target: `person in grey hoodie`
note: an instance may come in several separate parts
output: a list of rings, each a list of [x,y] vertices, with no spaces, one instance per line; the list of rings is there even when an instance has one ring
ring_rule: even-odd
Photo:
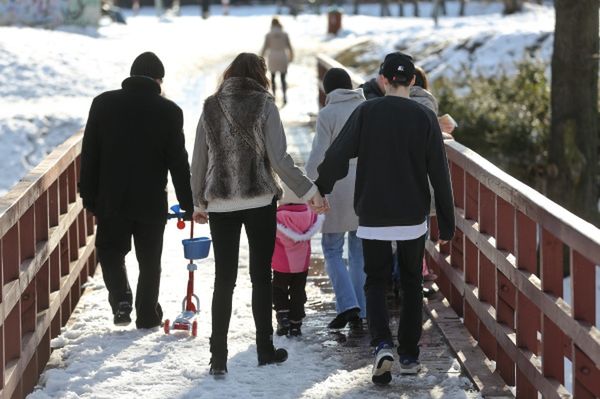
[[[287,351],[273,347],[271,260],[274,251],[276,232],[276,202],[283,192],[276,179],[276,173],[293,192],[319,213],[326,210],[326,205],[315,186],[294,163],[287,151],[285,135],[278,110],[270,93],[265,61],[262,57],[249,53],[240,53],[224,72],[223,80],[216,93],[206,99],[198,126],[193,154],[191,182],[194,206],[194,220],[199,223],[210,223],[215,263],[215,279],[212,306],[212,332],[210,340],[211,361],[210,374],[221,377],[227,373],[227,337],[232,309],[232,297],[238,271],[240,233],[243,225],[247,235],[250,253],[249,271],[252,283],[252,310],[256,327],[256,345],[259,365],[284,362],[287,358]]]
[[[362,324],[362,319],[366,317],[366,303],[364,291],[365,276],[361,239],[356,236],[358,221],[354,208],[354,188],[356,173],[356,158],[350,162],[348,175],[336,183],[335,187],[328,199],[332,209],[326,214],[322,230],[322,245],[326,268],[335,293],[337,316],[329,323],[328,328],[343,328],[349,323],[352,328],[359,328]],[[352,90],[351,78],[345,70],[338,68],[332,68],[324,75],[323,86],[327,94],[325,107],[318,113],[316,133],[309,158],[306,165],[307,175],[313,180],[318,177],[317,167],[323,160],[327,150],[339,133],[354,109],[365,100],[362,89]],[[344,237],[347,236],[349,269],[343,259]]]
[[[438,116],[439,109],[437,100],[434,96],[429,90],[429,83],[425,71],[420,67],[415,65],[415,84],[410,87],[410,99],[411,99],[425,106],[433,111]]]

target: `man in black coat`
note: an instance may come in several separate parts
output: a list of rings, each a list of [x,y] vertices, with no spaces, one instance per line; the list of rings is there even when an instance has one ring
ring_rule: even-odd
[[[358,157],[354,207],[359,218],[358,237],[362,239],[366,278],[365,288],[368,324],[373,341],[377,346],[371,381],[377,384],[388,384],[391,380],[391,369],[394,359],[392,350],[393,342],[385,297],[386,282],[390,280],[392,253],[390,242],[395,240],[400,268],[400,281],[402,292],[402,307],[397,335],[401,374],[415,374],[420,370],[419,343],[422,331],[422,306],[421,273],[430,203],[429,179],[433,188],[441,242],[452,240],[455,227],[453,197],[447,160],[440,128],[435,114],[423,105],[409,99],[409,87],[414,84],[414,65],[410,56],[398,52],[387,55],[382,68],[386,92],[386,96],[364,102],[356,108],[326,153],[324,160],[318,168],[318,178],[315,183],[323,195],[331,192],[335,182],[347,175],[350,159]]]
[[[83,138],[81,161],[80,192],[85,208],[94,213],[97,219],[96,247],[116,325],[126,325],[131,322],[132,298],[124,260],[131,247],[132,236],[140,269],[135,302],[137,328],[150,328],[161,325],[162,311],[158,299],[160,282],[163,236],[168,209],[166,185],[169,171],[181,207],[191,214],[193,209],[188,158],[184,143],[182,110],[174,103],[161,96],[161,85],[164,74],[163,64],[154,53],[146,52],[137,57],[131,66],[131,76],[123,81],[121,89],[103,93],[93,100]]]

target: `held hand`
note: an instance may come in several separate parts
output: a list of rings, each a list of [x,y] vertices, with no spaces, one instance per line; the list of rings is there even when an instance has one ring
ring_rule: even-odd
[[[208,213],[204,212],[196,211],[194,211],[193,216],[193,220],[197,223],[202,224],[206,224],[208,221]]]
[[[314,212],[318,214],[322,214],[328,211],[329,210],[329,206],[327,201],[318,193],[316,193],[309,201],[309,205]]]
[[[330,210],[330,206],[327,198],[325,197],[323,197],[324,205],[325,209],[324,212],[328,212]]]
[[[438,120],[440,127],[441,131],[448,134],[452,134],[452,133],[457,126],[457,124],[452,117],[448,114],[444,114],[438,118]]]

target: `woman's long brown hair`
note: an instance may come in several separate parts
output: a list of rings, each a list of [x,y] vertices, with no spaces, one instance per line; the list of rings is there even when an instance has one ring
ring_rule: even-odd
[[[266,74],[267,70],[266,64],[264,58],[252,53],[240,53],[226,69],[223,74],[221,86],[225,80],[234,77],[248,78],[254,80],[267,90],[269,89],[270,84]]]

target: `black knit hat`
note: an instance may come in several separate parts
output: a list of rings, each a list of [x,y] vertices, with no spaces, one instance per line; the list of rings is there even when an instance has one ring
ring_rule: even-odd
[[[415,68],[412,57],[407,54],[399,52],[395,52],[387,55],[381,68],[381,74],[391,82],[395,82],[406,83],[411,81],[415,73]]]
[[[334,90],[342,88],[345,89],[352,89],[352,83],[351,79],[349,75],[344,69],[338,68],[330,68],[325,74],[323,78],[323,87],[326,94],[328,94]]]
[[[152,52],[144,52],[137,57],[134,61],[131,67],[130,74],[132,76],[146,76],[155,79],[161,79],[164,77],[165,73],[164,67],[160,59]]]

